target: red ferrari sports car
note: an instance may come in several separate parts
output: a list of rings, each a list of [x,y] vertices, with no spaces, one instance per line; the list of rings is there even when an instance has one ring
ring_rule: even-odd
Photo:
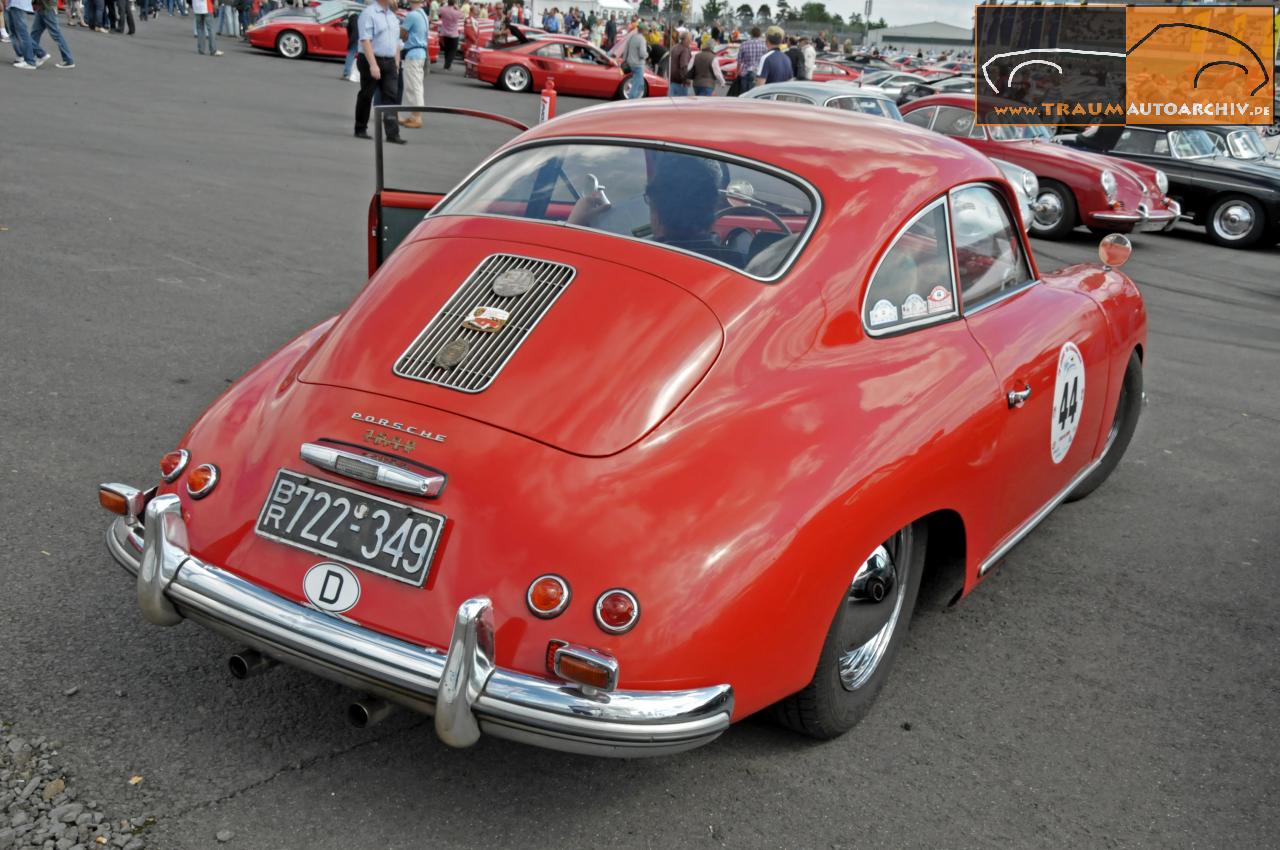
[[[1168,176],[1154,167],[1069,148],[1052,142],[1049,129],[1039,125],[980,126],[975,121],[973,94],[940,94],[917,99],[899,107],[906,121],[958,139],[989,156],[1012,162],[1034,173],[1040,181],[1036,215],[1031,223],[1031,234],[1044,238],[1063,238],[1081,223],[1098,233],[1122,233],[1172,229],[1182,212],[1178,203],[1168,196]]]
[[[627,78],[618,62],[599,48],[580,38],[564,35],[541,34],[536,37],[498,47],[470,47],[466,55],[466,75],[510,91],[541,91],[548,78],[554,78],[556,90],[561,93],[588,97],[611,98],[624,96],[623,83]],[[668,81],[657,74],[645,72],[646,96],[665,96],[668,91]]]
[[[285,58],[298,59],[308,56],[345,58],[348,48],[347,19],[353,12],[357,14],[365,7],[362,3],[345,0],[326,0],[316,5],[300,7],[286,7],[269,13],[247,29],[248,40],[251,46],[276,52]],[[439,51],[438,33],[430,32],[428,38],[429,62],[436,62]]]
[[[903,642],[924,571],[962,567],[965,594],[1062,501],[1086,496],[1116,468],[1140,416],[1147,317],[1137,287],[1116,268],[1128,255],[1124,236],[1104,239],[1103,262],[1043,272],[1016,222],[1014,191],[987,157],[928,131],[851,112],[758,102],[653,99],[570,113],[517,136],[447,194],[378,190],[370,209],[376,234],[395,216],[417,222],[347,309],[288,343],[227,388],[163,459],[153,486],[102,485],[99,501],[117,514],[106,538],[111,553],[134,576],[142,614],[157,625],[192,620],[241,642],[232,672],[247,676],[281,660],[431,715],[444,742],[465,747],[483,733],[564,750],[618,756],[670,753],[711,742],[734,721],[772,706],[782,723],[816,738],[840,735],[868,710]],[[358,722],[386,713],[384,703],[364,701],[352,712]]]

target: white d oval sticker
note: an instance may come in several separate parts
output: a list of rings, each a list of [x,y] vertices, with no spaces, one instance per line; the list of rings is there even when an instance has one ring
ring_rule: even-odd
[[[1081,353],[1073,343],[1067,342],[1061,348],[1058,359],[1053,406],[1051,412],[1051,457],[1054,464],[1060,463],[1069,451],[1077,431],[1083,407],[1085,392],[1085,375]]]
[[[316,608],[332,613],[343,613],[355,606],[360,596],[360,586],[357,578],[353,572],[345,567],[334,563],[320,563],[310,568],[304,577],[303,586],[305,596]]]

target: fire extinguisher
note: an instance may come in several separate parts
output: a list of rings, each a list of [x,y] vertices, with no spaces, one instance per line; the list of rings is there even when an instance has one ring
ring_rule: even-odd
[[[539,119],[539,123],[543,123],[555,117],[556,99],[557,95],[555,90],[553,77],[548,77],[546,84],[541,93],[541,97]]]

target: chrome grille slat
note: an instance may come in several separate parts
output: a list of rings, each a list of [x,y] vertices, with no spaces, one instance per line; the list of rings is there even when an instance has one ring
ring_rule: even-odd
[[[392,372],[398,376],[472,393],[486,389],[577,274],[575,269],[569,265],[512,254],[494,254],[484,259],[459,287],[396,361]],[[503,330],[491,333],[464,328],[461,322],[479,306],[499,307],[511,315]],[[535,283],[524,294],[502,297],[491,291],[494,280],[508,270],[526,270],[534,276]],[[465,359],[452,369],[435,365],[435,357],[443,347],[458,339],[466,340],[470,347]]]

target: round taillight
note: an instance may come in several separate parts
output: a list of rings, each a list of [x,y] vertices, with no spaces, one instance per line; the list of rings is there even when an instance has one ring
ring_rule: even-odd
[[[548,574],[536,578],[529,587],[526,596],[526,602],[531,612],[540,618],[552,618],[562,613],[569,604],[571,593],[568,583],[558,575]]]
[[[187,476],[187,491],[192,498],[199,499],[208,495],[218,483],[219,475],[217,467],[211,464],[203,464],[193,469]]]
[[[621,589],[613,589],[605,592],[596,600],[595,613],[597,624],[606,632],[618,634],[628,631],[634,626],[640,616],[640,606],[635,596],[628,591]]]
[[[160,469],[164,483],[170,483],[177,479],[185,469],[189,460],[189,455],[186,450],[180,449],[165,454],[160,461]]]

